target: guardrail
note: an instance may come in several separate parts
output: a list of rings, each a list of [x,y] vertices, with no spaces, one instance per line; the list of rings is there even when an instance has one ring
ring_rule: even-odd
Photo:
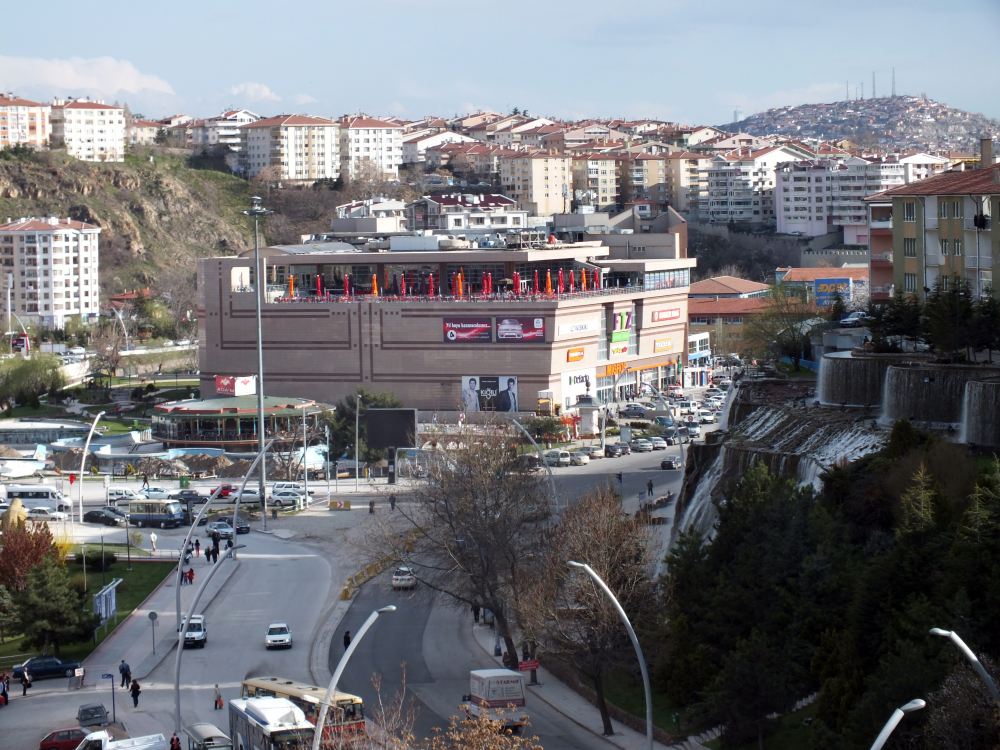
[[[394,555],[388,555],[367,566],[362,570],[347,579],[342,591],[341,600],[350,600],[360,585],[380,574],[387,568],[396,564],[399,559]],[[404,547],[407,552],[412,552],[414,542],[417,536],[417,531],[412,531],[406,534]]]

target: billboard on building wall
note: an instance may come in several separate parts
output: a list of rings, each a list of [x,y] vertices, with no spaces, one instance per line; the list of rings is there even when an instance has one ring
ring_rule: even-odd
[[[852,278],[831,278],[827,279],[815,279],[815,298],[817,306],[829,306],[833,305],[838,294],[845,302],[851,298]]]
[[[514,412],[520,409],[517,390],[517,376],[510,375],[506,376],[462,376],[462,408],[463,412],[486,411],[499,411]]]
[[[680,308],[668,308],[670,309],[655,310],[652,314],[652,322],[658,322],[667,321],[680,319]]]
[[[496,339],[498,343],[545,343],[545,321],[544,317],[524,316],[518,317],[496,318]]]
[[[445,343],[492,343],[492,317],[445,317],[443,321],[443,339]]]
[[[567,362],[574,362],[583,360],[585,355],[585,347],[580,347],[578,348],[572,348],[567,351]]]
[[[653,349],[654,353],[668,352],[672,351],[672,338],[664,338],[662,339],[655,339],[654,342]]]
[[[239,396],[256,394],[256,376],[216,376],[216,395],[225,396]]]
[[[582,321],[557,326],[557,334],[561,336],[589,333],[597,333],[600,329],[599,320],[593,319],[592,320]]]

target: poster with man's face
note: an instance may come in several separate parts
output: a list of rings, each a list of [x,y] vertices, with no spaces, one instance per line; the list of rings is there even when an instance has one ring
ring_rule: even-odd
[[[463,376],[462,381],[462,410],[466,412],[479,411],[494,411],[515,412],[521,409],[518,397],[517,386],[517,376]]]

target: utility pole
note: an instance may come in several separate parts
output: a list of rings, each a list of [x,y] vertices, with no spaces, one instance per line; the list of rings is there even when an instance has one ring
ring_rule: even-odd
[[[894,66],[892,72],[892,78],[891,93],[892,97],[896,97],[895,71]]]
[[[9,339],[9,352],[13,354],[13,330],[11,325],[12,321],[11,312],[11,292],[14,282],[13,273],[6,273],[6,279],[7,295],[6,334]]]

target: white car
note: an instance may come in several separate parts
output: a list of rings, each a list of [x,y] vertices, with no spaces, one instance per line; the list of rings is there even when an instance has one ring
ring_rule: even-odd
[[[570,453],[571,465],[580,466],[588,464],[590,460],[589,456],[586,452],[580,451],[575,451]]]
[[[287,624],[283,623],[273,623],[268,626],[267,633],[265,637],[265,643],[266,649],[279,648],[291,648],[293,644],[292,634]]]
[[[711,424],[718,423],[718,415],[713,411],[706,409],[698,410],[698,419],[701,424]]]
[[[184,637],[183,644],[185,648],[189,646],[203,648],[207,643],[207,624],[203,615],[191,615]]]
[[[520,322],[514,319],[505,319],[497,325],[497,339],[523,339],[523,327]]]
[[[652,443],[646,439],[638,438],[631,441],[629,444],[630,449],[634,452],[650,452],[654,449]]]
[[[288,490],[274,491],[268,498],[268,503],[272,505],[278,505],[282,507],[295,507],[304,503],[304,497],[299,493]]]
[[[190,346],[192,342],[187,339],[183,339],[176,342],[177,347],[181,347]]]
[[[140,490],[138,494],[150,499],[168,499],[170,495],[173,491],[165,488],[156,486],[156,487],[151,486],[145,489]]]
[[[416,579],[409,567],[398,567],[394,572],[392,576],[392,587],[395,589],[413,589],[416,585]]]
[[[66,521],[68,517],[66,513],[58,511],[54,511],[46,507],[36,507],[27,511],[28,517],[35,520],[43,520]]]
[[[572,457],[568,451],[556,449],[552,449],[544,452],[543,455],[545,460],[548,465],[557,467],[564,466],[570,466],[572,463]]]
[[[666,442],[663,438],[658,436],[648,438],[648,440],[652,445],[654,450],[666,450],[667,446]]]
[[[68,352],[69,354],[77,356],[82,356],[86,354],[85,348],[80,346],[76,346],[69,349]]]
[[[162,346],[165,347],[171,347],[175,346],[175,342],[172,340],[168,340],[164,342],[163,342]]]

